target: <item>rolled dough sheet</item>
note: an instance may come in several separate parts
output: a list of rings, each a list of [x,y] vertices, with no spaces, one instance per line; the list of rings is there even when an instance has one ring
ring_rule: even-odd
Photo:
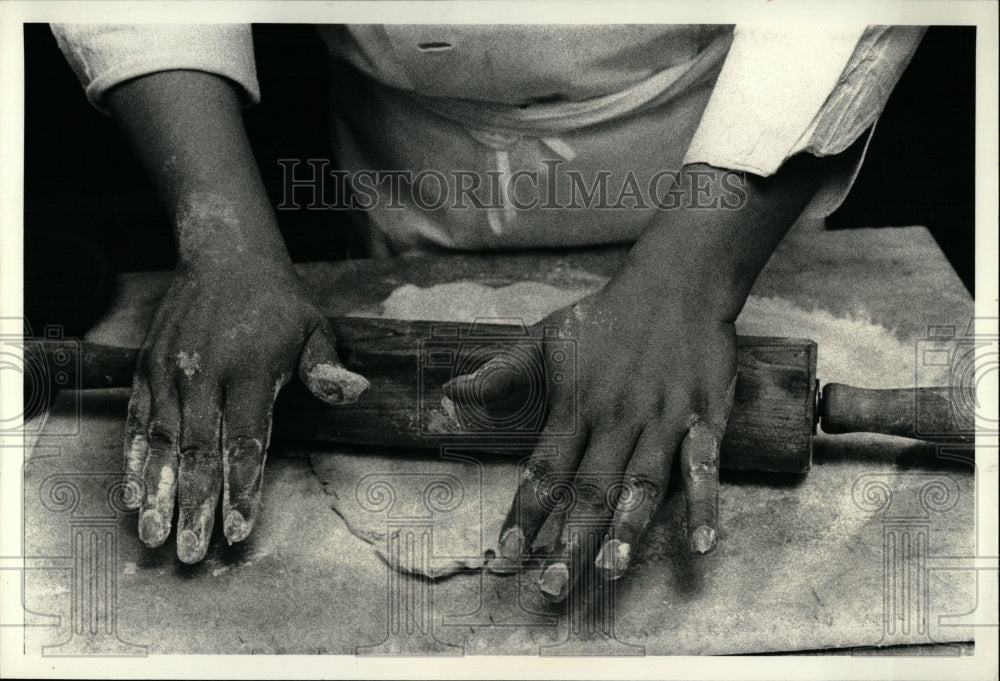
[[[410,284],[398,287],[389,294],[378,312],[354,311],[350,316],[376,317],[409,320],[471,322],[487,319],[502,320],[512,323],[534,324],[556,310],[576,302],[585,296],[600,289],[607,282],[606,278],[590,275],[576,278],[580,285],[571,288],[562,288],[540,282],[524,281],[500,287],[491,287],[474,281],[460,281],[423,288]]]
[[[433,578],[445,577],[461,571],[483,567],[490,550],[494,550],[503,519],[517,486],[517,468],[511,461],[468,456],[453,452],[431,453],[421,452],[407,455],[368,454],[362,451],[346,454],[311,454],[312,468],[330,499],[332,509],[342,516],[351,532],[371,545],[381,558],[397,570]]]
[[[398,570],[438,578],[463,570],[480,568],[496,548],[499,530],[517,486],[517,457],[489,460],[447,452],[436,455],[419,452],[394,456],[358,451],[350,453],[312,454],[312,466],[330,498],[331,505],[356,536],[371,544],[381,557]],[[819,343],[818,372],[822,382],[839,381],[870,388],[913,386],[914,345],[900,342],[890,331],[863,318],[838,318],[825,311],[809,311],[780,298],[750,298],[736,324],[740,334],[807,337]],[[380,316],[388,318],[470,322],[482,318],[513,318],[532,324],[561,307],[572,304],[604,284],[596,279],[591,286],[564,290],[544,283],[524,282],[497,288],[466,280],[423,288],[408,284],[395,289],[383,303]],[[419,541],[430,541],[429,547],[407,546],[406,541],[417,541],[412,522],[432,530]]]

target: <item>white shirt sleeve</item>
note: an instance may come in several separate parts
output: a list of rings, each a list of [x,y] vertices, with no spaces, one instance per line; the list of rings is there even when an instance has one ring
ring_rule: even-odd
[[[685,157],[685,163],[701,163],[768,176],[776,172],[786,159],[802,151],[825,157],[842,152],[876,121],[926,29],[915,26],[880,26],[849,28],[800,28],[795,30],[736,26],[733,43],[698,128]]]
[[[242,24],[52,24],[51,28],[61,49],[84,87],[89,101],[100,110],[107,113],[103,98],[110,88],[129,79],[164,70],[199,70],[226,77],[240,86],[245,101],[250,104],[260,100],[254,60],[251,26]]]
[[[737,26],[733,43],[683,163],[702,163],[767,176],[774,174],[788,158],[803,152],[823,157],[841,154],[867,130],[872,130],[901,74],[905,70],[926,29],[920,26],[873,26],[850,29],[775,29]],[[804,213],[812,216],[828,216],[843,202],[857,175],[867,149],[867,141],[832,165],[827,178]]]

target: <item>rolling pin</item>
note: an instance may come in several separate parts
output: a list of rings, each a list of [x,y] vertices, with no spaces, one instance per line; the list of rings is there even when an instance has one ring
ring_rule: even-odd
[[[340,355],[346,367],[365,376],[372,385],[354,405],[330,406],[316,398],[296,379],[282,391],[275,406],[273,434],[286,439],[428,449],[449,446],[523,455],[544,425],[543,390],[513,397],[505,412],[493,413],[476,405],[463,405],[458,418],[440,389],[449,378],[472,372],[501,349],[536,342],[541,331],[512,326],[356,318],[332,318]],[[972,442],[971,426],[954,407],[949,388],[871,390],[829,383],[820,394],[816,373],[817,346],[812,340],[742,336],[738,338],[738,371],[733,407],[721,450],[721,465],[728,469],[802,474],[809,470],[817,424],[827,433],[869,432],[956,443]],[[35,375],[60,371],[62,386],[85,389],[130,387],[139,350],[64,339],[44,339],[25,342],[25,366],[36,367]],[[575,348],[571,341],[553,341],[545,346],[555,372],[575,370]],[[536,387],[544,374],[527,359],[525,375],[537,374]]]

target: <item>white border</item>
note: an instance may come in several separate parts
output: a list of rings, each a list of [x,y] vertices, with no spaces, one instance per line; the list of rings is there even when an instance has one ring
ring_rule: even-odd
[[[66,22],[459,23],[564,23],[567,16],[590,23],[778,23],[786,25],[823,23],[910,24],[974,24],[978,25],[976,156],[977,318],[995,320],[978,331],[996,333],[998,216],[997,3],[989,1],[884,1],[820,2],[764,0],[750,2],[630,1],[495,2],[409,1],[400,2],[244,1],[99,2],[67,1],[26,2],[0,1],[0,288],[0,316],[21,317],[23,162],[23,22]],[[812,656],[796,657],[670,657],[561,659],[507,656],[497,657],[374,659],[345,656],[155,656],[137,659],[40,658],[23,654],[21,628],[0,627],[0,676],[108,678],[234,677],[473,678],[535,678],[836,679],[898,678],[913,679],[997,679],[996,628],[979,629],[974,657],[932,658]],[[20,554],[22,460],[6,451],[0,459],[0,558]],[[997,437],[979,440],[992,455],[978,458],[978,546],[997,547]],[[20,603],[19,576],[13,570],[0,571],[0,603]],[[19,404],[21,386],[8,382],[0,387],[3,402]],[[998,600],[995,579],[981,599]],[[0,446],[21,444],[0,440]]]

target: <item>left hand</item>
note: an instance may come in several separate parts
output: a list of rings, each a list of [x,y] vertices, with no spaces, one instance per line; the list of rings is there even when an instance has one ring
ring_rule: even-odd
[[[656,509],[661,505],[678,452],[687,501],[689,550],[703,554],[715,548],[718,529],[719,448],[731,408],[737,361],[736,338],[733,323],[688,286],[654,290],[650,280],[627,268],[599,292],[570,307],[555,312],[537,326],[559,329],[560,342],[576,342],[576,371],[568,380],[552,381],[554,371],[546,346],[553,341],[540,340],[539,350],[546,373],[548,413],[542,435],[524,470],[522,480],[500,534],[500,555],[492,567],[513,569],[527,558],[542,525],[552,515],[562,524],[556,545],[544,548],[540,588],[552,601],[563,601],[580,576],[586,561],[593,561],[602,577],[615,580],[623,574]],[[513,390],[518,377],[500,355],[474,374],[456,378],[445,386],[445,393],[460,406],[466,398],[489,402]],[[562,515],[567,483],[572,482],[573,505]]]

